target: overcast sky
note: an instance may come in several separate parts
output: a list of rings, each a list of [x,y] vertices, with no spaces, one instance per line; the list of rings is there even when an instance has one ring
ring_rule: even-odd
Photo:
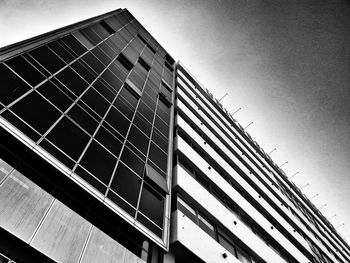
[[[249,126],[248,131],[266,152],[278,148],[270,155],[278,165],[288,161],[283,167],[289,176],[298,171],[301,173],[292,179],[298,187],[311,183],[302,190],[309,197],[320,194],[312,200],[317,207],[327,204],[321,211],[327,217],[337,214],[331,221],[336,226],[346,224],[338,229],[343,236],[350,235],[350,3],[346,1],[229,1],[196,1],[182,0],[174,1],[158,0],[139,1],[67,0],[0,0],[0,47],[4,46],[75,22],[119,8],[127,8],[176,60],[180,60],[193,74],[196,78],[218,98],[229,92],[222,102],[230,113],[242,107],[234,116],[244,127],[253,121],[253,125]]]

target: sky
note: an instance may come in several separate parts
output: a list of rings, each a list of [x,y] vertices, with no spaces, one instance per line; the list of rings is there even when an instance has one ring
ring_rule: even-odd
[[[289,162],[282,167],[289,177],[298,172],[291,180],[300,188],[308,184],[302,191],[309,197],[319,194],[311,200],[318,207],[328,204],[320,210],[338,228],[338,232],[350,242],[350,2],[343,0],[305,1],[219,0],[215,1],[195,0],[179,0],[175,1],[157,0],[142,1],[138,0],[98,0],[0,0],[0,47],[34,36],[119,8],[127,8],[176,60],[180,60],[195,77],[219,99],[226,93],[229,94],[221,101],[225,108],[232,113],[241,108],[234,116],[244,127],[251,122],[255,122],[246,129],[267,153],[277,148],[271,155],[276,164]]]

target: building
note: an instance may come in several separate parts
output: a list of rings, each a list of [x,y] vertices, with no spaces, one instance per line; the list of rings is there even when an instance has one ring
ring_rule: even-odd
[[[330,224],[249,135],[181,63],[177,63],[126,9],[119,9],[1,49],[0,58],[0,262],[147,262],[152,263],[207,262],[350,262],[350,248]]]

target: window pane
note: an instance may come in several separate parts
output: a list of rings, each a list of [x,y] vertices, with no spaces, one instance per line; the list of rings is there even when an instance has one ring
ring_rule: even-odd
[[[143,187],[139,206],[139,210],[150,219],[155,223],[162,228],[163,227],[164,205],[165,200],[163,196],[158,193],[146,183],[144,183]]]
[[[75,71],[79,73],[79,75],[83,77],[88,83],[90,83],[97,77],[97,73],[96,73],[87,66],[85,65],[80,61],[75,61],[74,63],[70,65]]]
[[[153,123],[154,112],[145,104],[141,101],[139,104],[138,108],[138,112],[142,114],[150,123]]]
[[[68,64],[69,63],[74,60],[74,56],[65,48],[57,41],[54,41],[50,43],[49,42],[48,47],[55,53],[63,60]]]
[[[118,96],[114,103],[114,106],[127,117],[131,120],[133,116],[134,112],[134,111],[130,106],[122,97]]]
[[[100,80],[99,79],[95,82],[94,82],[93,86],[104,98],[110,102],[112,102],[114,99],[116,95],[106,86],[108,84],[105,84]]]
[[[69,168],[71,169],[74,167],[75,163],[72,159],[67,156],[47,140],[42,140],[39,145],[58,160]]]
[[[218,235],[218,242],[234,256],[236,256],[235,249],[235,248],[234,244],[230,242],[225,238],[219,234]]]
[[[61,203],[57,200],[56,200],[47,216],[38,231],[38,232],[32,242],[31,245],[58,262],[77,262],[81,253],[89,231],[91,224],[89,223],[83,218]]]
[[[18,56],[6,61],[7,66],[8,65],[30,84],[34,87],[35,86],[45,79],[45,76],[42,74],[21,56]]]
[[[214,238],[215,238],[215,229],[214,227],[209,221],[199,214],[198,213],[199,225],[199,226],[207,233]]]
[[[88,53],[84,55],[81,59],[89,66],[98,74],[100,74],[104,68],[104,66],[92,53],[88,52]]]
[[[89,133],[92,135],[97,127],[98,126],[98,122],[95,120],[89,115],[83,109],[77,105],[74,105],[73,108],[70,109],[68,113],[69,118],[70,117],[84,129]]]
[[[236,253],[237,251],[237,258],[243,263],[249,263],[251,262],[250,257],[246,252],[241,249],[237,248]]]
[[[4,104],[5,105],[7,105],[25,93],[31,89],[29,85],[27,84],[22,80],[14,73],[3,64],[0,64],[0,70],[1,86],[2,84],[0,91],[0,102]]]
[[[126,147],[125,146],[123,152],[121,156],[121,160],[126,164],[137,174],[141,177],[142,177],[143,171],[144,171],[145,163],[134,153]]]
[[[61,38],[62,43],[63,43],[78,56],[79,56],[88,50],[76,39],[76,38],[71,35],[64,36],[66,37]]]
[[[35,49],[29,52],[30,55],[44,67],[51,73],[54,73],[65,66],[65,63],[55,54],[46,46],[42,46],[40,47]]]
[[[123,139],[122,137],[117,137],[111,133],[106,129],[102,126],[101,126],[98,131],[95,137],[96,141],[97,140],[104,146],[114,154],[118,157],[122,147],[122,143]]]
[[[89,147],[85,153],[80,163],[83,166],[89,171],[96,177],[104,183],[108,184],[116,163],[116,158],[114,157],[95,141],[92,141]]]
[[[160,135],[160,133],[155,130],[153,130],[152,139],[166,154],[168,151],[168,142],[164,137]]]
[[[67,95],[50,81],[48,81],[43,84],[37,88],[37,92],[38,91],[43,95],[52,103],[64,113],[73,102]]]
[[[165,172],[167,171],[167,156],[164,152],[160,150],[160,148],[153,143],[151,143],[151,145],[149,153],[149,158],[160,168]]]
[[[26,124],[12,113],[13,112],[7,111],[5,111],[0,115],[8,121],[18,129],[26,135],[31,139],[36,142],[41,136],[38,132],[33,129],[27,124]]]
[[[143,132],[148,136],[150,136],[152,127],[151,125],[141,114],[137,113],[136,114],[134,118],[133,123],[135,125]]]
[[[75,125],[65,117],[55,126],[55,128],[48,134],[47,138],[71,157],[76,160],[79,156],[85,147],[89,139],[88,135],[82,131],[79,127]]]
[[[169,126],[168,126],[157,116],[156,115],[155,122],[155,126],[167,139],[169,135]]]
[[[122,135],[125,136],[128,130],[130,123],[130,121],[116,109],[112,107],[109,112],[106,118],[106,121]]]
[[[104,194],[106,192],[107,186],[101,182],[90,173],[80,166],[78,166],[75,170],[74,172],[80,177],[84,180],[101,193],[103,193]]]
[[[17,103],[12,106],[11,109],[13,111],[21,118],[43,135],[47,130],[59,117],[62,114],[56,109],[48,102],[41,96],[36,92],[32,92]]]
[[[34,232],[49,207],[49,206],[53,199],[54,198],[36,185],[27,178],[17,171],[15,171],[5,181],[0,188],[0,225],[8,231],[25,241],[28,242],[31,236]]]
[[[77,73],[70,68],[68,67],[57,75],[56,74],[57,79],[63,83],[68,89],[74,93],[77,97],[81,95],[81,93],[85,90],[88,85]]]
[[[122,85],[122,83],[111,71],[107,69],[102,75],[101,77],[107,82],[114,91],[116,94],[119,91]]]
[[[143,134],[140,130],[133,125],[130,130],[128,137],[128,141],[132,143],[135,147],[145,155],[147,155],[148,146],[149,142],[149,138]]]
[[[82,96],[81,100],[85,102],[88,106],[102,117],[104,116],[109,106],[109,103],[97,92],[92,88],[91,88]]]
[[[137,176],[128,168],[123,163],[119,163],[111,185],[111,189],[121,196],[123,198],[129,203],[135,207],[136,207],[138,199],[140,189],[141,179]]]

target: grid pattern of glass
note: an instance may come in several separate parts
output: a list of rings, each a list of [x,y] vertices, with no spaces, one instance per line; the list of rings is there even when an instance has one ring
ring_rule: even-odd
[[[82,178],[94,188],[148,228],[159,237],[163,236],[165,200],[167,193],[160,185],[159,181],[166,180],[167,172],[170,121],[170,114],[172,107],[172,85],[173,73],[169,68],[166,53],[159,45],[128,12],[123,12],[16,56],[2,62],[0,66],[1,87],[0,92],[0,116],[8,121],[41,147]],[[147,176],[147,167],[152,167],[152,172],[157,174],[159,180],[154,180],[152,176]]]

